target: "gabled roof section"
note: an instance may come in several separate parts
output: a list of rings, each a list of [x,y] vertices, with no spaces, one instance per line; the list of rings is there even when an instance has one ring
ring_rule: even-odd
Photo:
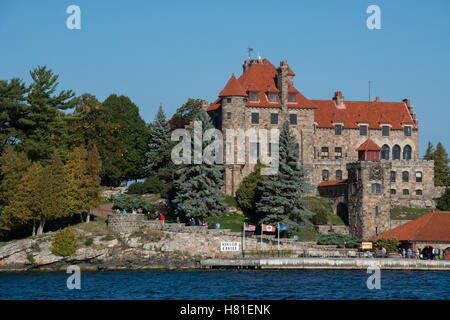
[[[337,186],[347,185],[348,183],[348,179],[345,179],[341,180],[331,180],[322,182],[318,184],[318,187],[322,187]]]
[[[382,151],[382,148],[377,145],[374,141],[369,138],[367,140],[356,149],[356,151]]]
[[[228,96],[247,96],[247,94],[243,88],[242,88],[240,83],[236,78],[233,73],[231,77],[227,83],[224,89],[219,93],[219,97]]]
[[[375,241],[381,238],[395,238],[401,241],[433,241],[450,242],[450,211],[434,211],[423,216],[390,230],[375,237],[372,241]]]
[[[333,128],[333,122],[337,121],[342,122],[344,128],[353,129],[358,129],[360,123],[369,124],[369,129],[381,129],[381,124],[390,124],[392,130],[402,130],[404,125],[411,125],[413,130],[418,129],[410,112],[404,102],[358,101],[345,101],[345,109],[338,108],[334,100],[310,100],[313,104],[317,106],[314,117],[318,128]]]

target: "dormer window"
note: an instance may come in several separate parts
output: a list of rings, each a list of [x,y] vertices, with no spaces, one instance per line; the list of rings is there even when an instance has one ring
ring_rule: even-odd
[[[405,126],[404,129],[404,135],[407,136],[411,136],[411,126]]]
[[[291,93],[290,95],[289,93],[289,102],[296,102],[296,95],[295,93]]]
[[[258,101],[258,92],[250,92],[250,101]]]
[[[335,135],[341,135],[342,133],[342,125],[340,124],[336,124],[335,127]]]
[[[269,101],[272,102],[277,102],[277,94],[275,93],[269,93]]]
[[[382,136],[389,136],[390,127],[386,125],[383,125],[382,128]]]

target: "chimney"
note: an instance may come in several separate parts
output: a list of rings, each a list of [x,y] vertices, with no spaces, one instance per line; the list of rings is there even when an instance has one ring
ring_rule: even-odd
[[[410,99],[403,99],[403,101],[407,106],[409,109],[411,105],[410,104]]]
[[[243,74],[250,66],[251,65],[250,60],[245,60],[243,66]]]
[[[280,64],[279,68],[277,69],[278,73],[277,80],[277,86],[279,91],[280,89],[280,100],[283,110],[287,111],[288,99],[288,85],[289,81],[288,76],[288,68],[287,64],[283,61],[281,61]]]
[[[344,106],[344,97],[342,95],[342,91],[336,91],[334,95],[333,99],[338,107],[340,107]]]
[[[375,102],[380,102],[380,97],[378,96],[376,96]]]

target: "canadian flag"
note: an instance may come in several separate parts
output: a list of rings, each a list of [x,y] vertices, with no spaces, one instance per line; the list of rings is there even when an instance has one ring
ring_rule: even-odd
[[[276,229],[277,228],[269,225],[264,225],[263,223],[262,228],[262,230],[265,232],[275,232]]]

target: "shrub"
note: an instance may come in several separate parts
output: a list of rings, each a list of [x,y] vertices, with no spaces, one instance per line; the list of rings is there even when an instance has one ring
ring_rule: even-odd
[[[242,210],[247,213],[255,213],[255,204],[258,196],[257,191],[257,187],[260,181],[263,181],[267,179],[267,175],[261,175],[261,170],[264,166],[258,159],[257,163],[254,168],[252,172],[244,178],[240,184],[236,193],[236,200]]]
[[[93,243],[93,239],[91,238],[87,238],[85,242],[85,245],[88,246],[92,245]]]
[[[312,216],[311,221],[316,225],[326,225],[328,222],[328,212],[323,208],[319,208],[314,212],[315,214],[316,215]]]
[[[338,233],[330,233],[326,234],[323,234],[319,236],[317,243],[323,245],[336,245],[340,248],[342,248],[345,246],[345,242],[347,242],[348,246],[351,248],[356,247],[356,240],[352,237],[351,236]]]
[[[144,194],[145,192],[145,187],[143,182],[136,182],[131,184],[130,184],[129,188],[128,186],[127,194]]]
[[[142,212],[146,214],[153,213],[154,209],[154,204],[150,202],[139,197],[134,197],[126,194],[122,194],[113,197],[113,209],[118,209],[121,211],[125,210],[130,213],[134,210],[142,209]]]
[[[223,203],[224,202],[227,206],[232,207],[239,208],[239,206],[237,202],[235,197],[229,195],[225,195]]]
[[[27,259],[30,263],[34,263],[35,261],[33,254],[33,252],[32,254],[31,252],[27,254]]]
[[[144,186],[145,193],[152,193],[154,194],[159,193],[162,191],[164,187],[164,183],[155,176],[153,176],[146,179],[143,184]]]
[[[381,238],[374,242],[374,248],[381,249],[384,247],[387,251],[388,252],[393,253],[391,252],[396,252],[399,242],[396,238]]]
[[[173,184],[165,184],[162,189],[160,193],[160,197],[164,199],[171,200],[173,200],[174,199],[176,194],[176,190]]]
[[[70,227],[66,227],[68,228],[57,230],[55,238],[52,244],[51,252],[58,256],[70,256],[75,254],[77,247],[77,243],[74,231]]]

